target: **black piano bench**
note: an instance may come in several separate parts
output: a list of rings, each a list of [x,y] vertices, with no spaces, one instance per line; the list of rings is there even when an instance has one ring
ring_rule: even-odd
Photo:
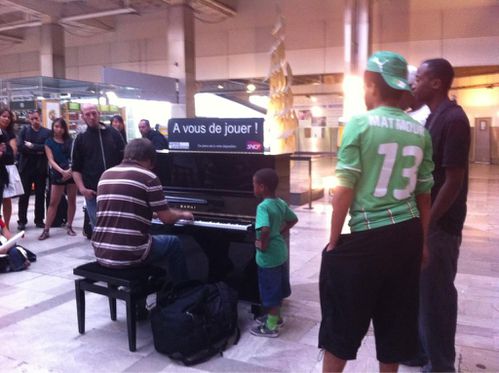
[[[79,334],[85,334],[85,291],[96,293],[107,296],[109,300],[110,314],[111,320],[116,321],[116,299],[120,299],[126,301],[126,315],[128,334],[129,351],[136,351],[136,306],[139,301],[145,299],[148,295],[158,291],[164,283],[166,278],[166,271],[158,267],[150,266],[144,266],[125,269],[112,269],[104,267],[95,262],[90,262],[74,268],[73,273],[84,278],[75,280],[75,285],[78,325]]]

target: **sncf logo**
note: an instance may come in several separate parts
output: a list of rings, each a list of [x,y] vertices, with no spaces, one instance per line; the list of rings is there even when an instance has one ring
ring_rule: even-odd
[[[262,150],[263,147],[261,143],[256,141],[248,141],[246,145],[246,150],[253,151],[258,151]]]

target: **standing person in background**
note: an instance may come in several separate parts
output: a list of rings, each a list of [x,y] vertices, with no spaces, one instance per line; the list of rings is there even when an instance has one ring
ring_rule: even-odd
[[[6,164],[10,164],[14,162],[14,159],[12,147],[9,144],[9,138],[7,134],[0,128],[0,208],[3,200],[3,193],[4,189],[9,183],[9,176],[8,172],[6,168]]]
[[[148,120],[143,118],[139,123],[138,127],[141,134],[143,138],[149,139],[153,144],[156,150],[168,149],[168,142],[164,136],[159,132],[152,129]]]
[[[24,230],[27,223],[27,211],[33,182],[35,189],[35,205],[34,222],[37,228],[44,228],[45,200],[45,195],[47,172],[47,158],[44,150],[45,142],[50,136],[50,130],[41,126],[39,111],[34,111],[29,113],[30,126],[25,126],[20,132],[17,145],[20,156],[19,163],[19,170],[24,190],[24,194],[19,197],[18,210],[18,230]]]
[[[72,154],[72,172],[73,178],[80,192],[85,198],[87,213],[89,217],[92,227],[95,227],[96,221],[96,201],[97,185],[100,177],[104,171],[119,164],[123,157],[123,152],[125,145],[124,140],[118,131],[110,126],[106,126],[100,122],[100,112],[95,104],[84,104],[81,108],[83,119],[87,125],[86,131],[78,135],[75,139]]]
[[[424,127],[401,110],[399,106],[403,92],[411,90],[407,80],[407,62],[401,55],[387,51],[375,52],[369,59],[364,76],[365,101],[368,111],[351,119],[345,128],[336,166],[337,186],[334,191],[330,239],[322,255],[319,285],[322,316],[319,334],[319,347],[325,350],[323,372],[338,372],[343,370],[347,360],[353,360],[372,320],[374,327],[377,359],[382,372],[397,371],[399,362],[408,359],[417,351],[418,327],[419,277],[430,208],[430,192],[433,182],[431,173],[433,169],[431,139]],[[352,234],[340,234],[348,211],[351,217],[349,223]]]
[[[419,101],[415,96],[413,92],[406,91],[403,96],[399,107],[415,120],[424,125],[427,119],[430,114],[430,110],[428,106],[424,103]],[[412,86],[415,84],[417,69],[415,66],[409,65],[408,68],[408,83]]]
[[[126,130],[123,118],[119,115],[114,115],[111,120],[111,124],[115,129],[119,131],[126,145],[127,142],[127,139]]]
[[[438,58],[424,61],[417,70],[416,81],[413,87],[416,98],[430,107],[431,113],[426,122],[426,127],[429,131],[433,142],[433,158],[435,165],[433,175],[435,182],[431,192],[432,204],[428,237],[429,258],[428,265],[421,274],[420,291],[420,335],[424,350],[429,361],[423,370],[434,372],[455,372],[455,338],[457,319],[457,291],[454,284],[465,216],[468,185],[468,157],[470,145],[470,125],[464,110],[448,97],[454,76],[453,66],[445,59]]]
[[[72,140],[69,134],[67,124],[62,118],[58,118],[52,124],[52,136],[45,142],[45,151],[50,167],[49,175],[51,187],[50,194],[50,200],[44,229],[38,240],[44,240],[49,237],[49,231],[55,218],[60,200],[66,189],[68,200],[66,231],[68,235],[75,236],[76,234],[72,227],[72,223],[74,218],[76,207],[76,198],[77,188],[72,177],[71,162],[71,154]]]
[[[15,160],[17,153],[17,144],[16,137],[14,131],[14,124],[13,115],[11,111],[7,108],[2,108],[0,111],[0,128],[4,133],[7,137],[8,143],[12,149],[13,153],[13,157],[12,161],[5,164],[8,172],[8,168],[15,167]],[[12,213],[12,201],[11,197],[3,197],[3,218],[7,229],[10,229],[10,221]],[[9,178],[9,183],[13,183],[12,177]],[[17,170],[13,172],[18,172]]]

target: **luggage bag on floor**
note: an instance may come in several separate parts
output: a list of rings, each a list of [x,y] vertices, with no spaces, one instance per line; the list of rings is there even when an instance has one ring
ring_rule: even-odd
[[[203,362],[215,355],[220,354],[224,351],[233,337],[235,345],[239,338],[239,329],[237,325],[237,292],[222,282],[210,284],[203,284],[196,282],[188,282],[180,286],[167,290],[162,290],[158,295],[157,305],[151,312],[151,323],[155,348],[159,352],[166,354],[172,359],[181,361],[188,366]]]

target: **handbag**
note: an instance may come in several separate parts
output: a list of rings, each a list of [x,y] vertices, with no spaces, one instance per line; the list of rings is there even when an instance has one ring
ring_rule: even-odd
[[[12,164],[13,165],[5,165],[6,169],[9,175],[9,184],[4,186],[3,198],[11,198],[22,195],[24,194],[24,190],[21,178],[18,170],[16,165]]]

